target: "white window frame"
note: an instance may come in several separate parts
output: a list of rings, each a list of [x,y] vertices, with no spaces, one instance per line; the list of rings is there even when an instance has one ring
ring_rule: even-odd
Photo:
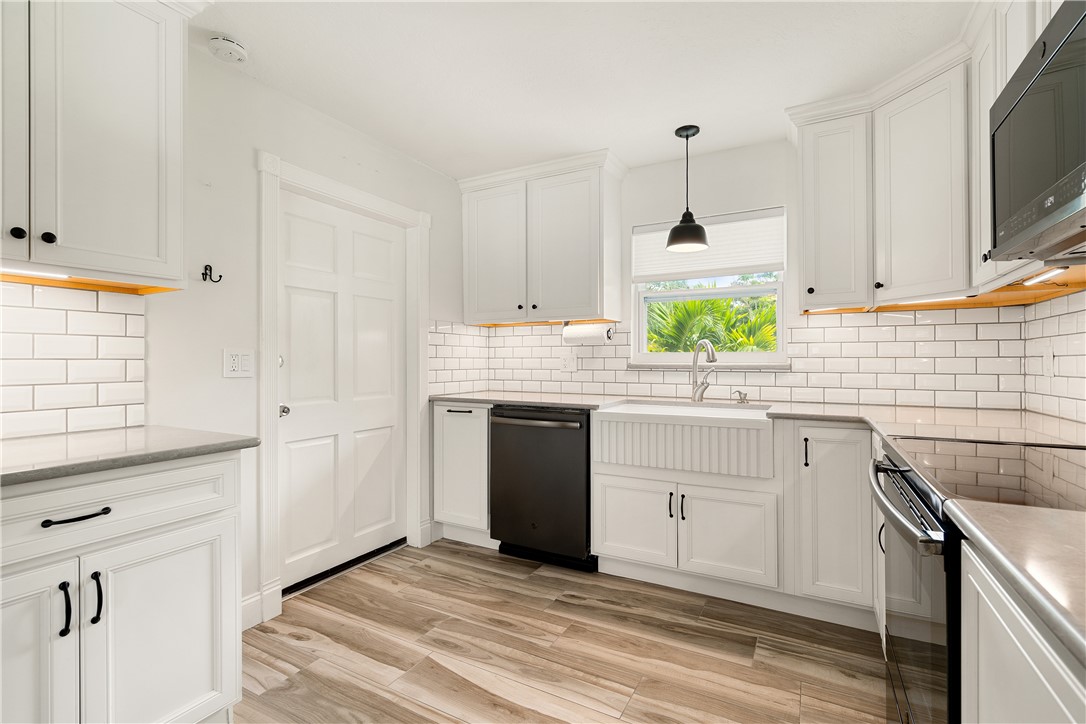
[[[648,352],[647,347],[647,316],[645,312],[647,300],[660,301],[753,296],[763,296],[771,292],[777,296],[776,313],[777,347],[776,352],[730,352],[718,351],[716,363],[702,365],[718,369],[765,369],[789,367],[784,330],[784,308],[785,272],[781,269],[775,282],[765,284],[684,290],[652,291],[645,289],[645,283],[634,283],[634,303],[632,332],[635,336],[631,351],[631,366],[646,368],[689,368],[692,360],[692,352]],[[704,354],[700,359],[704,364]]]

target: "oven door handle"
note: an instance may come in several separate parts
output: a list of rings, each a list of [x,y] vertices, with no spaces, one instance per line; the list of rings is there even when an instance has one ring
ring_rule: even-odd
[[[917,526],[904,515],[893,503],[881,486],[879,479],[879,475],[887,470],[876,460],[872,460],[869,469],[869,479],[871,491],[877,505],[884,515],[886,519],[922,556],[941,555],[943,542],[941,532],[933,535]]]
[[[491,424],[560,429],[567,429],[580,430],[583,426],[578,422],[518,418],[517,418],[491,416]]]

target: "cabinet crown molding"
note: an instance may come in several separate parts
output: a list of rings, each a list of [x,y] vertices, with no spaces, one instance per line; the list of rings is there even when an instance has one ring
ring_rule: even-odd
[[[969,59],[972,50],[963,41],[958,40],[867,92],[848,95],[832,99],[794,106],[785,109],[792,123],[798,126],[869,112]]]
[[[161,4],[174,10],[185,16],[186,18],[191,19],[211,5],[214,0],[160,0]]]
[[[516,168],[494,173],[463,179],[458,182],[462,193],[478,190],[520,180],[545,177],[588,168],[600,168],[619,179],[623,178],[629,168],[608,149],[600,150],[561,159]]]

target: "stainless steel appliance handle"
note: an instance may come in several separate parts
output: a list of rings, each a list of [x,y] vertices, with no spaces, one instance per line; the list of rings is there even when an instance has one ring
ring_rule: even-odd
[[[494,424],[561,429],[579,430],[583,425],[579,422],[524,419],[492,416],[490,421]]]
[[[872,494],[876,503],[890,524],[923,556],[934,555],[942,555],[942,536],[939,532],[935,537],[929,532],[922,530],[906,517],[893,503],[882,488],[878,475],[885,470],[877,460],[872,460],[869,469],[869,481]]]

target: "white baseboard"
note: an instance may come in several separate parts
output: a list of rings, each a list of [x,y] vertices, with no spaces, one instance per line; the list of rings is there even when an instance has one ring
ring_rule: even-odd
[[[419,533],[419,538],[417,547],[425,547],[440,537],[441,524],[430,521],[426,521],[420,524]],[[410,546],[411,541],[408,541]]]
[[[491,538],[488,531],[481,530],[463,527],[447,523],[436,524],[440,526],[440,536],[434,540],[442,538],[470,544],[496,550],[499,546],[500,542]]]
[[[644,564],[599,557],[599,572],[648,582],[801,616],[871,631],[878,631],[873,609],[844,605],[711,578]]]
[[[282,588],[280,579],[275,579],[269,583],[265,584],[261,592],[250,594],[242,599],[242,621],[243,629],[249,628],[276,617],[282,613]]]

